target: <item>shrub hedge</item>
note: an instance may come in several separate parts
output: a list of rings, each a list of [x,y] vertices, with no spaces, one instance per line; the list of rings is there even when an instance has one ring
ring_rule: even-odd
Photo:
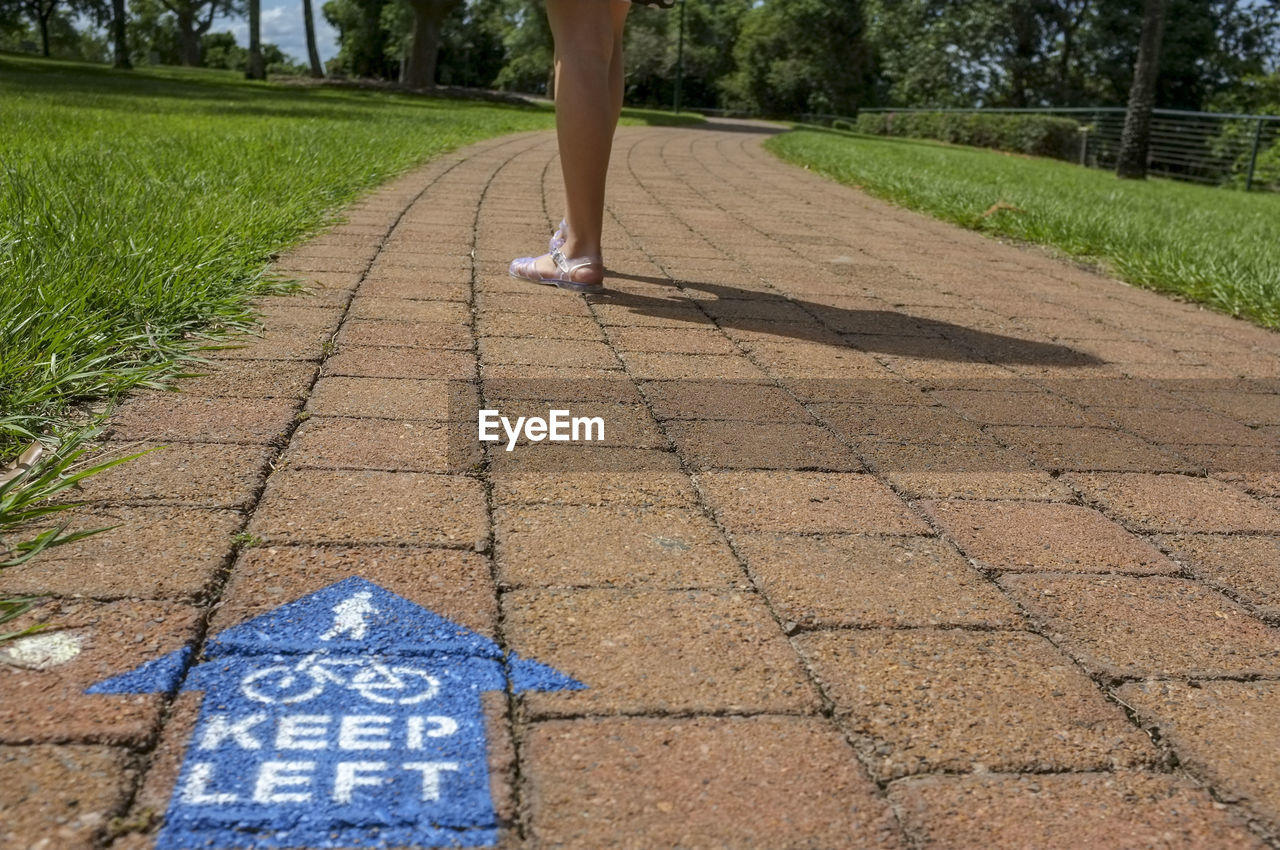
[[[1080,124],[1072,119],[1030,114],[923,112],[877,112],[860,114],[850,129],[863,134],[928,139],[958,144],[1067,160],[1079,158]]]

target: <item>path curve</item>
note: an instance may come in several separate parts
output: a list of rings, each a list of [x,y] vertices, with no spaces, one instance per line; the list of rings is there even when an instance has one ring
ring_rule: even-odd
[[[1280,847],[1280,336],[891,206],[779,162],[761,147],[772,126],[714,120],[699,128],[623,128],[617,136],[605,233],[610,292],[585,299],[506,278],[507,261],[542,245],[562,209],[552,134],[497,138],[448,155],[389,184],[352,207],[347,221],[279,259],[278,271],[310,281],[314,295],[264,301],[265,334],[237,349],[212,352],[210,375],[183,382],[184,393],[139,393],[114,415],[107,449],[167,448],[87,482],[79,522],[121,528],[0,575],[0,593],[53,593],[39,612],[73,638],[72,657],[41,663],[31,646],[0,664],[0,756],[4,761],[2,845],[147,848],[170,797],[200,703],[199,695],[86,696],[86,687],[303,596],[356,574],[585,683],[585,690],[484,697],[494,801],[504,847]],[[480,407],[533,416],[557,407],[605,419],[605,440],[591,445],[480,445],[474,432]]]

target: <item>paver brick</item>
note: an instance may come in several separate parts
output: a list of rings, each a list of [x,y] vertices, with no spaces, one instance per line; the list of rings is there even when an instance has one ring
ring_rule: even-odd
[[[804,408],[784,390],[771,384],[749,382],[699,381],[650,381],[643,384],[643,390],[658,419],[692,419],[767,422],[811,422],[812,418]]]
[[[593,850],[604,847],[727,847],[766,850],[793,848],[903,848],[893,817],[841,737],[825,721],[787,717],[678,719],[617,718],[535,723],[523,751],[533,838],[541,846]]]
[[[356,574],[463,626],[490,637],[495,635],[497,618],[496,596],[488,559],[472,552],[393,546],[281,546],[260,546],[245,550],[237,561],[209,626],[212,634],[257,616]]]
[[[623,351],[621,355],[629,372],[635,377],[642,380],[752,381],[763,381],[768,380],[763,372],[743,356],[704,355]]]
[[[1045,771],[1114,769],[1148,763],[1155,755],[1150,744],[1071,662],[1041,636],[1018,632],[998,632],[910,630],[906,631],[840,631],[809,634],[795,640],[850,732],[864,760],[873,766],[873,775],[883,780],[924,772]]]
[[[568,505],[634,505],[672,507],[692,507],[698,499],[688,476],[679,471],[641,470],[620,469],[547,472],[517,472],[497,476],[493,484],[493,496],[496,503],[514,505],[560,504]],[[675,458],[672,454],[661,453],[662,457]]]
[[[267,330],[261,334],[234,334],[212,340],[196,351],[202,356],[214,361],[247,359],[252,360],[317,361],[322,358],[325,346],[332,334],[329,328],[311,328],[285,327],[278,330]]]
[[[138,396],[123,403],[114,413],[108,432],[110,439],[249,444],[272,444],[280,442],[293,421],[296,411],[296,402],[291,399],[220,398],[216,399],[193,397],[175,393],[161,395],[157,393]]]
[[[1069,482],[1085,492],[1086,496],[1131,528],[1147,531],[1181,532],[1280,531],[1280,512],[1217,480],[1176,475],[1124,473],[1120,474],[1070,475]]]
[[[1235,598],[1254,607],[1266,616],[1280,620],[1280,572],[1275,565],[1280,564],[1280,537],[1208,534],[1166,536],[1159,538],[1161,544],[1167,549],[1194,574],[1231,593]]]
[[[475,357],[471,352],[434,349],[413,349],[384,346],[346,345],[324,362],[323,371],[324,376],[369,377],[389,379],[400,378],[422,380],[473,380],[476,373]]]
[[[941,390],[931,393],[932,397],[948,407],[977,422],[994,425],[1049,426],[1081,426],[1092,424],[1096,418],[1083,410],[1047,393],[1036,393],[976,390]]]
[[[713,355],[735,355],[740,352],[729,339],[714,330],[656,328],[621,326],[609,326],[606,333],[614,346],[619,351]]]
[[[493,448],[488,455],[490,475],[496,483],[522,475],[573,475],[585,473],[638,473],[671,472],[680,470],[679,458],[674,452],[613,446],[581,445],[545,442],[524,447],[519,451],[510,453]]]
[[[905,627],[953,625],[1017,628],[1024,618],[992,585],[981,577],[950,545],[938,539],[835,535],[819,539],[797,535],[773,534],[739,534],[734,542],[779,618],[807,627]]]
[[[928,534],[928,526],[887,487],[866,474],[769,471],[765,472],[717,472],[700,475],[699,482],[722,524],[731,531],[820,532],[838,532],[894,534]]]
[[[462,323],[470,321],[470,312],[466,304],[452,301],[428,301],[394,298],[369,297],[359,293],[351,302],[350,317],[354,319],[416,322]]]
[[[1155,446],[1135,436],[1111,429],[1091,427],[1070,428],[1048,427],[999,426],[988,429],[994,437],[1028,454],[1037,465],[1050,471],[1193,471],[1196,466],[1178,455]]]
[[[143,661],[171,652],[194,641],[201,613],[197,608],[179,603],[142,601],[99,602],[67,599],[45,601],[5,626],[16,633],[37,623],[48,623],[45,631],[0,645],[0,744],[75,743],[143,746],[152,738],[160,722],[164,701],[163,694],[117,695],[86,695],[85,690],[102,680],[127,671]]]
[[[622,371],[581,368],[540,367],[528,365],[486,365],[481,369],[486,401],[511,399],[550,402],[609,402],[619,404],[643,404],[643,399],[633,380]]]
[[[70,519],[69,532],[107,529],[72,544],[48,549],[35,559],[0,572],[0,593],[27,595],[51,594],[100,598],[194,598],[205,592],[227,561],[233,545],[233,536],[245,521],[239,512],[168,506],[150,507],[103,506],[76,510],[71,516],[55,518],[60,522]]]
[[[476,323],[477,333],[486,337],[532,337],[540,339],[567,339],[605,341],[600,325],[590,318],[577,316],[550,316],[503,312],[492,312],[479,315]]]
[[[715,525],[699,512],[688,507],[556,505],[529,505],[499,509],[495,517],[498,571],[502,582],[514,586],[565,586],[687,588],[714,588],[746,585],[746,579]]]
[[[1127,531],[1095,510],[1077,505],[1012,502],[949,501],[926,503],[925,510],[958,544],[968,555],[990,569],[1020,571],[1057,570],[1073,572],[1123,572],[1141,574],[1165,573],[1176,574],[1179,568],[1145,540]]]
[[[979,443],[928,444],[881,441],[860,442],[858,448],[864,459],[902,493],[915,498],[1014,499],[1056,501],[1073,498],[1072,491],[1045,472],[1037,469],[1018,452],[1001,446],[992,440]]]
[[[474,385],[459,381],[424,381],[383,378],[327,377],[318,381],[307,405],[307,412],[317,416],[341,416],[412,420],[470,419],[476,406]]]
[[[1273,675],[1280,673],[1280,631],[1267,627],[1227,597],[1188,580],[1163,577],[1136,578],[1119,576],[1099,577],[1048,575],[1011,575],[1000,578],[1000,584],[1045,625],[1043,631],[1093,673],[1107,677],[1183,676],[1188,677]]]
[[[106,442],[97,446],[89,458],[96,463],[143,455],[79,481],[71,492],[75,501],[137,505],[164,504],[219,508],[245,508],[250,503],[265,477],[267,464],[275,456],[275,449],[267,446],[241,446],[221,444],[177,443],[171,444]]]
[[[1188,683],[1169,681],[1147,681],[1128,684],[1117,691],[1118,698],[1135,710],[1141,722],[1158,730],[1162,740],[1176,752],[1181,766],[1210,784],[1222,799],[1237,800],[1262,820],[1273,835],[1280,830],[1280,683],[1219,681]]]
[[[200,361],[184,367],[185,376],[175,386],[183,395],[210,398],[275,398],[302,399],[308,394],[317,370],[314,362],[267,360],[224,360]]]
[[[893,784],[888,793],[903,818],[903,827],[919,848],[965,848],[1071,850],[1087,846],[1133,850],[1156,847],[1172,850],[1229,850],[1267,846],[1246,827],[1244,819],[1219,804],[1203,789],[1183,778],[1140,771],[1109,773],[983,776],[932,776],[906,779]]]
[[[681,454],[690,465],[698,468],[761,469],[856,471],[864,468],[857,455],[821,426],[805,423],[773,423],[718,421],[674,421],[667,424],[667,431]]]
[[[0,785],[0,809],[5,812],[4,822],[0,825],[0,846],[37,850],[87,850],[98,846],[97,836],[106,831],[110,820],[127,803],[133,774],[128,753],[121,749],[97,746],[0,746],[0,771],[6,778]]]
[[[463,476],[371,471],[284,470],[272,476],[248,531],[271,543],[386,543],[429,544],[471,547],[488,537],[483,488],[478,481]]]
[[[963,419],[945,408],[895,405],[820,404],[813,406],[817,415],[843,435],[846,439],[857,442],[869,440],[909,442],[919,444],[981,443],[987,440],[978,426]]]
[[[502,597],[505,633],[510,646],[524,657],[535,658],[564,672],[588,686],[586,690],[525,694],[524,703],[533,717],[593,714],[722,713],[816,713],[819,700],[782,632],[758,596],[734,591],[530,590],[511,591]]]
[[[339,350],[352,346],[378,346],[440,350],[455,350],[470,351],[474,346],[470,325],[462,323],[415,323],[399,321],[367,320],[352,319],[344,323],[335,338]]]
[[[1091,413],[1109,418],[1128,431],[1158,444],[1208,444],[1250,446],[1271,445],[1271,441],[1262,433],[1218,414],[1202,411],[1167,411],[1123,407],[1119,408],[1092,408]]]
[[[482,453],[471,424],[408,420],[326,417],[314,417],[303,423],[295,434],[285,458],[287,464],[294,468],[361,469],[412,472],[467,472],[481,460]]]
[[[522,337],[482,337],[480,341],[480,354],[482,361],[488,363],[609,369],[620,368],[620,363],[610,348],[604,343],[588,340],[546,340]]]

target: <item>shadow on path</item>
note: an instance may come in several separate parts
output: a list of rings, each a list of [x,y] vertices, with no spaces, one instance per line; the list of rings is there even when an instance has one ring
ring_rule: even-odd
[[[1066,346],[1008,336],[890,310],[864,310],[850,309],[718,284],[680,280],[678,285],[669,279],[610,271],[610,277],[712,294],[716,298],[698,301],[720,326],[773,334],[780,338],[820,343],[895,356],[961,362],[1079,367],[1101,366],[1103,360]],[[641,315],[677,319],[689,308],[671,300],[632,293],[609,291],[590,297],[593,303],[623,306]],[[712,321],[703,313],[688,311],[690,324]],[[787,313],[794,315],[797,307],[809,315],[788,320]],[[769,305],[777,305],[778,315],[769,315]],[[842,337],[839,343],[831,342],[832,334]]]

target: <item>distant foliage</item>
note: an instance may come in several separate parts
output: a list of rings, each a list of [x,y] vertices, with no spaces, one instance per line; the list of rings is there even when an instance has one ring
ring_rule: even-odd
[[[887,113],[862,113],[851,127],[858,132],[869,135],[891,136],[934,140],[1002,151],[1070,160],[1077,156],[1080,143],[1080,124],[1074,120],[1037,115],[928,112],[922,113]]]

